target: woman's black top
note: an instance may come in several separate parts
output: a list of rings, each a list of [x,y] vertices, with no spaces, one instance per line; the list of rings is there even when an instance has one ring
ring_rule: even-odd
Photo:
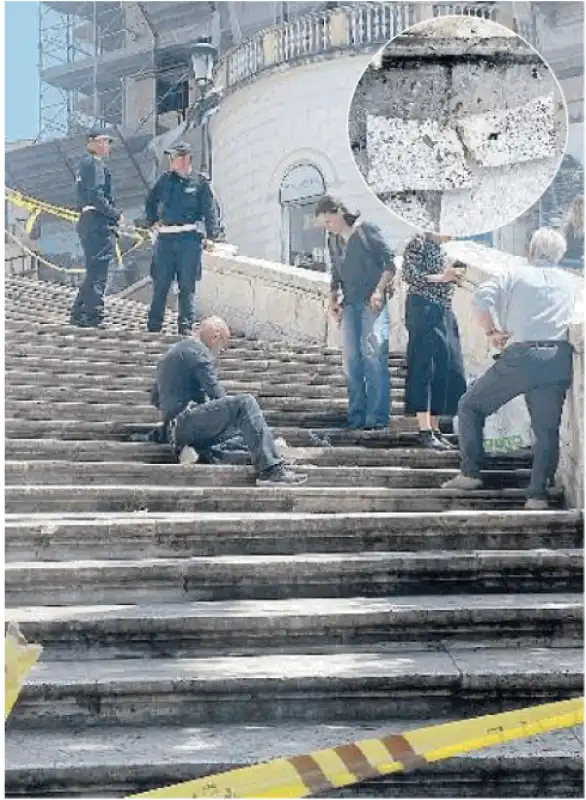
[[[439,244],[422,233],[412,238],[407,244],[403,253],[402,274],[403,279],[408,285],[408,293],[421,296],[451,309],[452,298],[456,287],[456,283],[430,283],[426,280],[426,276],[443,273],[445,266],[445,256]]]

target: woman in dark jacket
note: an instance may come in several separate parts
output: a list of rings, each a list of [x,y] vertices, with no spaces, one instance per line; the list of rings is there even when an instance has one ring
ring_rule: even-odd
[[[403,256],[402,276],[408,287],[406,302],[406,325],[409,336],[407,352],[407,373],[405,403],[406,415],[416,415],[420,430],[420,443],[427,448],[441,450],[452,449],[452,445],[442,435],[439,428],[439,416],[454,417],[457,413],[458,401],[467,389],[457,320],[452,310],[452,299],[456,287],[457,271],[448,266],[440,244],[451,237],[427,233],[413,237],[406,245]]]
[[[359,221],[359,215],[350,213],[340,201],[326,195],[316,204],[316,219],[328,233],[328,246],[332,265],[331,284],[330,313],[341,323],[343,340],[343,354],[347,383],[348,405],[348,426],[354,429],[368,429],[388,427],[390,408],[389,343],[390,326],[387,299],[390,284],[395,273],[394,256],[378,227],[372,223]]]

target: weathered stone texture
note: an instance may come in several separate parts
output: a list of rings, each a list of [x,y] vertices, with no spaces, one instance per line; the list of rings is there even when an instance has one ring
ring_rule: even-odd
[[[419,121],[368,115],[367,121],[367,137],[370,168],[368,182],[376,193],[425,190],[442,191],[470,185],[471,172],[466,162],[464,149],[454,129],[443,127],[433,120]]]
[[[457,129],[470,157],[479,165],[485,167],[495,167],[554,157],[556,149],[556,138],[553,94],[515,108],[476,115],[461,120],[457,125]]]

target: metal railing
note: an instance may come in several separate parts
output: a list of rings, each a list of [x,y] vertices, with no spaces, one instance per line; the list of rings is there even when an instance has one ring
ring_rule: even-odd
[[[461,15],[496,20],[498,15],[498,4],[490,2],[466,3],[437,3],[361,2],[345,5],[333,10],[301,17],[290,22],[261,30],[229,51],[217,64],[216,73],[227,92],[252,79],[266,70],[301,60],[309,59],[345,49],[367,51],[382,45],[432,12],[434,16]]]

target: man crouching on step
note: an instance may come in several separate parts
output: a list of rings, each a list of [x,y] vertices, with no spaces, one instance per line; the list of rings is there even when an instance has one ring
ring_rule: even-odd
[[[307,476],[290,471],[285,466],[256,399],[248,394],[228,396],[219,383],[214,358],[226,349],[231,334],[226,322],[218,317],[211,317],[203,320],[199,328],[192,336],[172,345],[159,363],[151,395],[151,403],[160,410],[168,439],[181,463],[195,463],[198,459],[198,452],[208,451],[213,446],[238,434],[242,437],[251,453],[252,462],[257,471],[257,483],[263,485],[298,485],[306,482]]]

